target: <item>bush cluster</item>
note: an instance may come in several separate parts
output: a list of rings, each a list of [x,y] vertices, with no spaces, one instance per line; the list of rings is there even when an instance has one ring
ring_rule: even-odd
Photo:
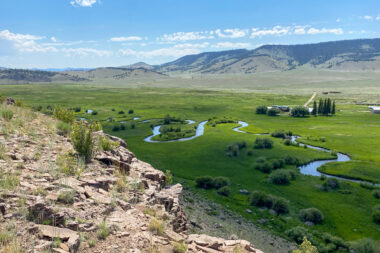
[[[284,170],[286,169],[282,170],[279,170],[272,172],[268,179],[269,181],[270,182],[274,184],[281,185],[289,184],[291,180],[295,180],[296,174],[293,170],[288,169]]]
[[[54,117],[59,120],[63,122],[71,124],[73,123],[75,118],[74,115],[74,111],[66,109],[62,107],[56,107],[54,111]]]
[[[195,179],[197,187],[205,189],[213,189],[211,188],[219,189],[230,184],[230,182],[229,178],[220,176],[214,178],[210,176],[200,176]]]
[[[257,137],[254,143],[254,148],[257,149],[269,149],[273,148],[273,141],[271,139],[267,138],[262,138],[258,137],[258,139]]]
[[[377,199],[380,199],[380,190],[373,190],[372,192],[373,196]]]
[[[328,191],[330,189],[335,190],[333,189],[338,189],[340,186],[339,180],[335,179],[337,178],[330,178],[332,177],[328,178],[324,181],[322,185],[323,189],[323,190]]]
[[[283,130],[275,130],[272,134],[271,132],[271,136],[277,138],[287,138],[288,136],[292,136],[292,132],[290,131],[286,132]]]
[[[274,210],[279,214],[287,213],[289,210],[289,203],[290,202],[285,199],[271,195],[261,191],[253,191],[250,198],[250,203],[252,206],[265,207],[270,208]]]
[[[241,150],[247,147],[247,143],[244,141],[242,141],[234,144],[230,144],[228,145],[226,150],[226,154],[231,157],[234,156],[238,156]]]
[[[289,155],[286,155],[284,158],[285,164],[290,165],[298,165],[296,166],[300,165],[300,162],[298,158],[297,157],[293,157]]]
[[[301,106],[297,106],[293,108],[292,109],[290,113],[291,116],[294,117],[304,117],[309,115],[309,109],[307,107]]]
[[[256,163],[254,167],[255,169],[263,172],[264,173],[268,173],[272,172],[272,170],[280,169],[284,167],[285,163],[286,164],[284,159],[276,159],[269,161],[262,157],[258,157],[260,158],[256,159]]]
[[[305,209],[302,209],[300,212],[300,219],[305,222],[307,221],[312,222],[316,224],[320,223],[323,221],[324,217],[322,213],[319,209],[315,208],[309,208]]]
[[[268,109],[267,111],[267,115],[270,116],[278,116],[276,115],[280,114],[280,110],[277,108],[271,107],[273,108]]]
[[[267,109],[268,111],[267,107],[268,106],[262,105],[257,107],[256,108],[256,114],[267,114]]]

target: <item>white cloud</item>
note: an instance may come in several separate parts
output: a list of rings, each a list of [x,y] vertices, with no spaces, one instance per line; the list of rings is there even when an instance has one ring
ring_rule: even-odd
[[[51,36],[51,41],[56,42],[57,42],[57,39],[53,36],[52,38]]]
[[[74,6],[87,7],[92,7],[92,5],[93,5],[98,1],[96,0],[73,0],[69,3]]]
[[[214,48],[247,48],[251,46],[251,44],[249,43],[240,43],[224,42],[220,42],[214,45],[211,46]]]
[[[257,28],[254,28],[252,29],[251,38],[260,37],[271,35],[277,36],[281,36],[289,34],[290,29],[291,28],[287,27],[276,26],[271,29],[262,30]]]
[[[114,52],[106,50],[101,50],[90,48],[64,48],[60,50],[65,53],[66,53],[67,56],[77,55],[82,56],[86,56],[93,55],[101,57],[106,56],[112,56]]]
[[[223,32],[219,29],[218,28],[215,32],[215,34],[221,38],[239,38],[247,36],[248,30],[244,29],[240,29],[236,28],[234,29],[227,29],[223,30]]]
[[[27,34],[23,34],[13,33],[8,30],[2,30],[4,31],[0,31],[0,39],[6,40],[12,42],[15,49],[20,52],[55,52],[57,51],[56,47],[39,45],[36,41],[39,40],[46,38],[42,36],[31,35]]]
[[[44,37],[32,35],[24,34],[19,34],[13,33],[8,30],[2,30],[4,31],[0,31],[0,39],[2,39],[10,41],[18,42],[33,41],[43,39]]]
[[[340,23],[338,22],[341,22],[341,20],[342,19],[338,18],[337,17],[336,22]]]
[[[361,17],[362,19],[369,20],[373,20],[373,17],[368,15]]]
[[[178,44],[174,45],[174,48],[205,48],[209,46],[210,44],[209,42],[205,42],[203,43],[188,43]]]
[[[161,37],[157,40],[169,42],[182,41],[197,40],[212,39],[214,38],[213,33],[213,32],[206,31],[204,32],[178,32],[171,34],[165,34]]]
[[[149,51],[137,51],[130,49],[123,49],[119,50],[119,53],[124,56],[131,56],[147,58],[160,57],[176,57],[176,58],[191,54],[196,54],[200,53],[200,49],[190,48],[183,48],[185,49],[171,47],[169,48],[165,48],[157,49]]]
[[[319,29],[315,28],[310,28],[307,30],[307,34],[315,35],[316,34],[331,34],[340,35],[344,33],[343,29],[339,28],[328,29],[326,28]]]
[[[118,42],[133,41],[138,41],[142,40],[142,38],[138,36],[130,36],[126,37],[114,37],[109,40],[113,42]]]
[[[379,13],[376,17],[376,20],[380,20],[380,15]]]

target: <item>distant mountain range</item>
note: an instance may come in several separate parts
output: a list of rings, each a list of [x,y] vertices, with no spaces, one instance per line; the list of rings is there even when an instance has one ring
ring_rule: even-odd
[[[350,40],[298,45],[265,45],[253,50],[244,49],[202,53],[194,55],[188,55],[171,62],[160,65],[151,65],[141,62],[127,66],[98,68],[93,69],[79,68],[57,69],[47,69],[50,71],[10,69],[0,68],[0,84],[9,83],[61,82],[121,81],[139,79],[155,79],[168,78],[172,75],[190,74],[194,75],[240,74],[248,74],[275,71],[286,71],[302,67],[343,71],[380,71],[380,39],[359,39],[357,40]]]
[[[358,40],[351,40],[317,43],[319,44],[289,45],[265,45],[253,50],[247,50],[243,49],[217,52],[207,52],[195,55],[188,55],[171,62],[156,66],[154,70],[165,73],[186,73],[209,74],[252,73],[274,71],[281,71],[294,69],[302,66],[306,66],[314,68],[340,70],[356,71],[361,70],[380,70],[380,39],[360,39]]]

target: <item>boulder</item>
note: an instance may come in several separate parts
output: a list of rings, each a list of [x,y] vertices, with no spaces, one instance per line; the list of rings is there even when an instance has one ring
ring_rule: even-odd
[[[58,238],[66,242],[67,247],[69,248],[70,252],[77,252],[80,242],[78,233],[69,229],[65,228],[61,228],[45,225],[38,225],[39,230],[42,235],[42,236],[47,237],[51,239]]]

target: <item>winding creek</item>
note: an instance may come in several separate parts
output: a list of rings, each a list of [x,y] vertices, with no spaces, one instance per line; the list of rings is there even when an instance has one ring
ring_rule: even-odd
[[[335,178],[352,182],[361,183],[369,183],[361,180],[350,179],[342,177],[326,174],[318,171],[318,169],[325,164],[333,162],[344,162],[352,160],[348,155],[341,153],[337,153],[337,158],[333,159],[323,160],[319,160],[313,161],[305,165],[299,166],[300,173],[304,175],[318,176],[325,175],[326,177]],[[199,123],[194,136],[174,140],[164,141],[155,141],[151,138],[160,134],[160,129],[161,125],[156,126],[152,129],[153,133],[152,135],[145,138],[144,141],[152,143],[178,142],[191,140],[203,135],[204,133],[204,126],[209,121],[203,121]],[[238,121],[239,126],[232,129],[233,131],[241,133],[251,134],[247,132],[242,130],[241,129],[250,125],[246,122],[242,121]],[[327,152],[331,153],[332,151],[328,149],[310,145],[298,142],[301,147],[307,145],[307,147],[315,150]],[[298,136],[292,136],[291,140],[293,143],[297,143],[296,139],[301,138]],[[193,124],[196,122],[191,120],[186,120],[189,124]],[[253,134],[256,135],[269,135],[266,133],[261,134]],[[147,119],[145,122],[149,122]]]

